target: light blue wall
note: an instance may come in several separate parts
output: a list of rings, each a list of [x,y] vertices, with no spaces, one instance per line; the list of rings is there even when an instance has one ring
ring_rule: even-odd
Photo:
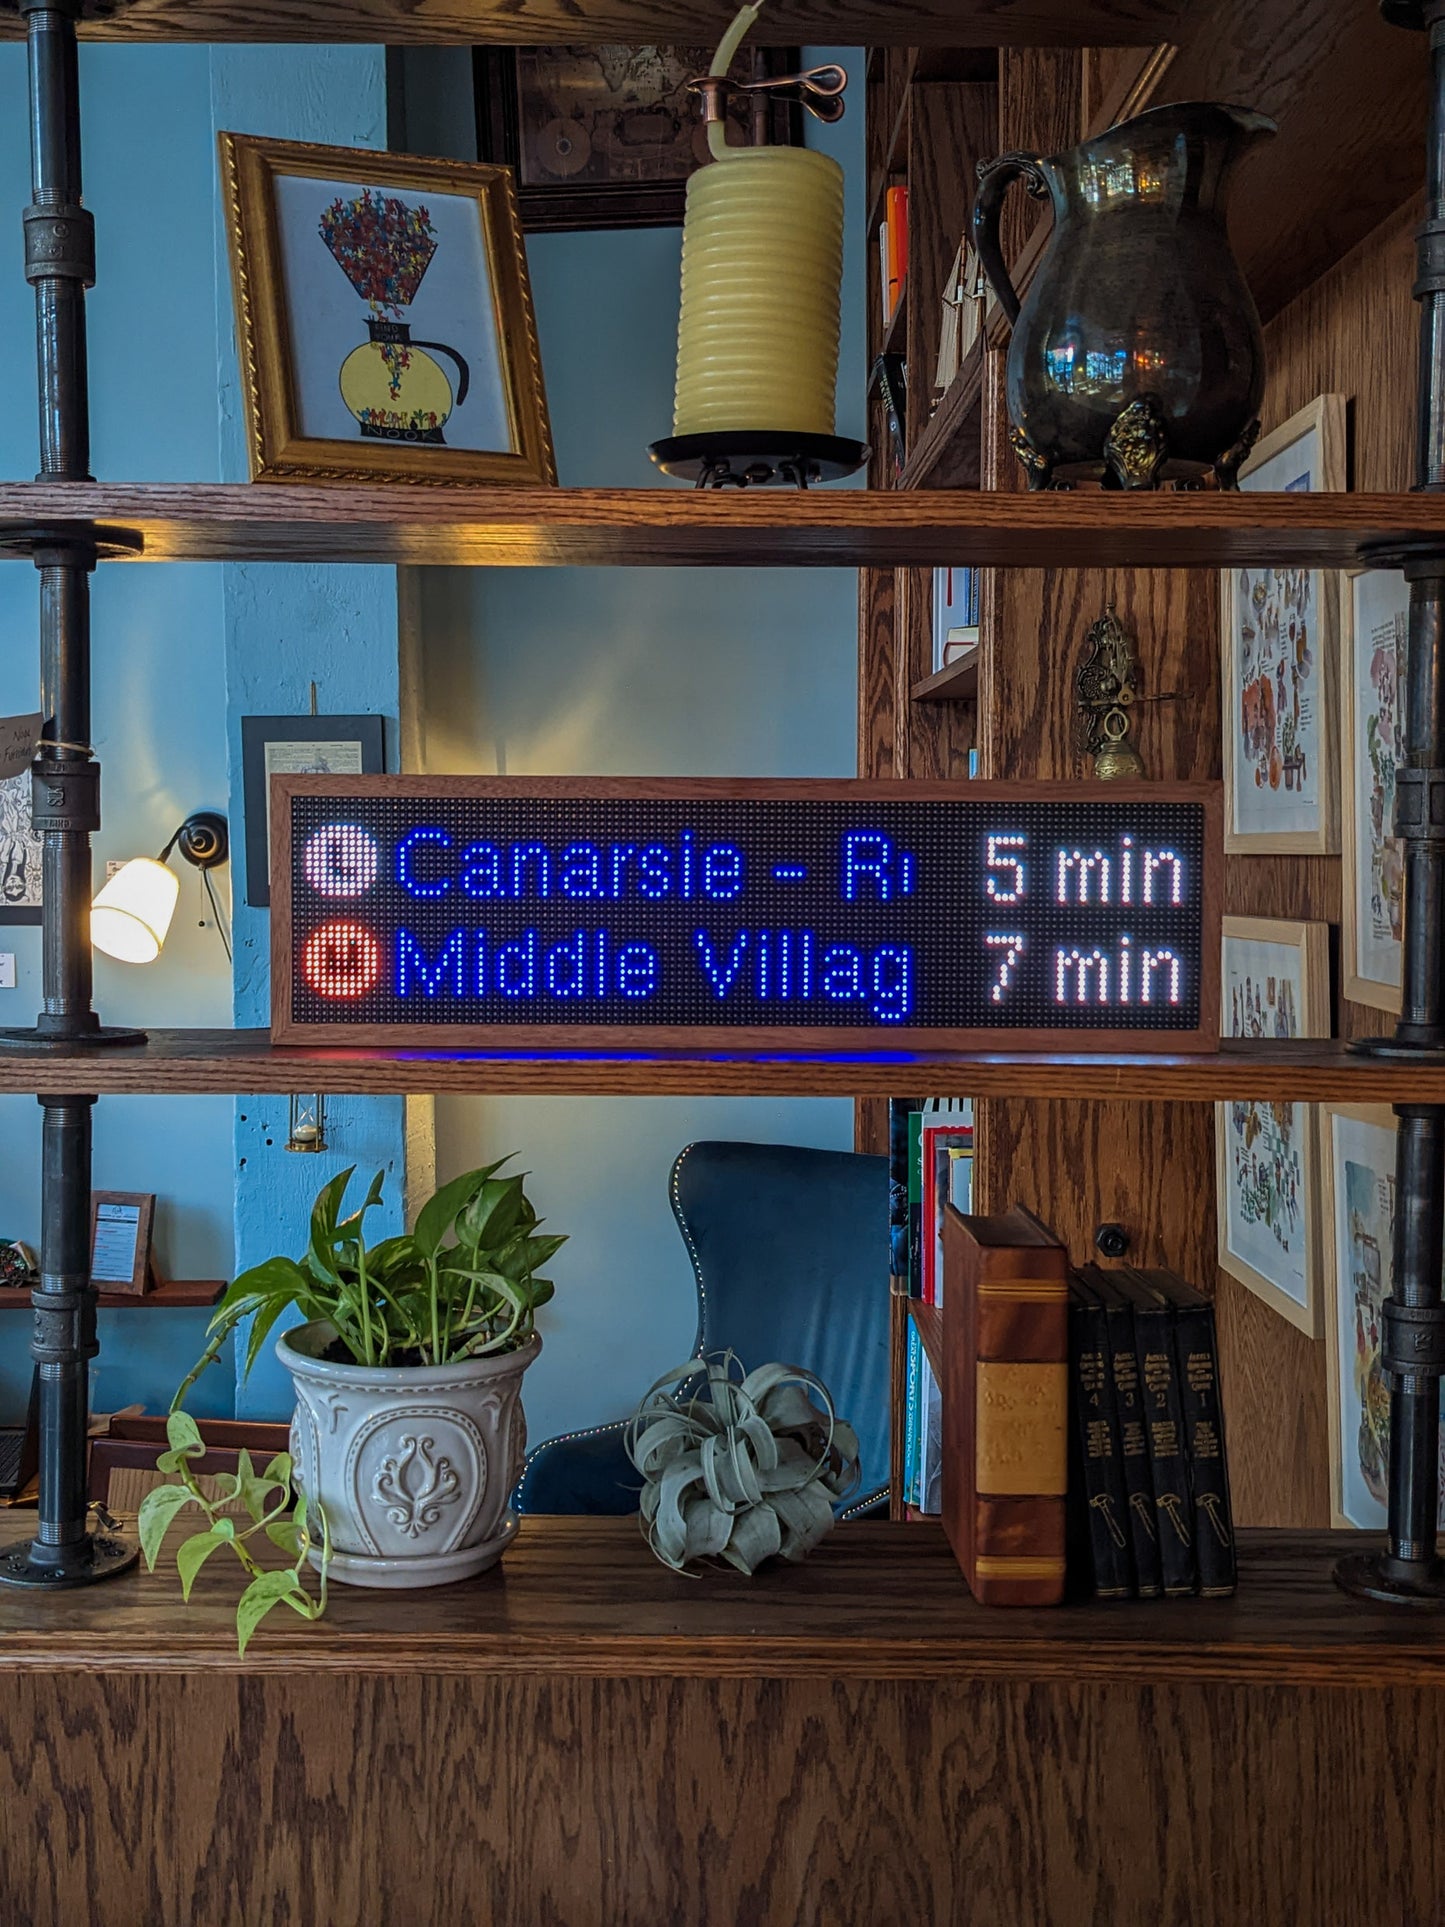
[[[856,575],[850,571],[597,570],[430,570],[421,579],[426,767],[442,772],[851,776],[856,771]],[[669,1212],[665,1180],[677,1151],[702,1136],[851,1147],[852,1105],[838,1101],[454,1099],[437,1102],[438,1177],[516,1150],[550,1228],[573,1234],[551,1268],[559,1294],[542,1319],[546,1350],[527,1380],[528,1427],[533,1440],[624,1414],[655,1376],[689,1352],[696,1322],[690,1266]],[[528,250],[560,476],[564,485],[672,486],[651,467],[645,445],[670,431],[678,301],[680,229],[529,236]],[[850,118],[820,136],[847,168],[849,241],[862,231],[861,71],[849,52],[855,98]],[[844,345],[838,432],[862,436],[861,341],[851,332]],[[847,259],[844,314],[862,321],[863,262],[856,251]],[[427,82],[434,102],[445,81],[434,65]],[[832,50],[809,49],[810,61],[834,57]]]
[[[233,822],[243,821],[240,734],[244,714],[306,714],[313,683],[320,713],[378,713],[387,719],[388,767],[396,767],[399,657],[396,573],[385,567],[238,565],[224,568],[224,640]],[[287,1099],[251,1096],[234,1106],[236,1270],[282,1251],[301,1251],[313,1195],[337,1169],[356,1163],[363,1185],[378,1167],[388,1173],[386,1207],[369,1220],[374,1236],[400,1230],[405,1136],[404,1099],[332,1099],[328,1107],[328,1153],[312,1157],[286,1153]],[[210,50],[210,113],[215,129],[357,147],[386,145],[385,55],[376,47],[240,47]],[[217,210],[215,263],[219,336],[221,472],[228,481],[248,477],[242,402],[232,328],[225,232]],[[269,912],[247,906],[237,887],[235,1024],[262,1027],[269,1025]],[[287,1418],[294,1403],[290,1381],[267,1344],[248,1379],[236,1378],[235,1409],[242,1417]]]
[[[216,479],[213,178],[205,48],[86,46],[81,53],[86,199],[97,218],[98,282],[89,300],[94,473],[136,480]],[[97,878],[106,858],[155,853],[190,809],[227,807],[225,708],[219,570],[202,566],[127,565],[100,569],[93,584],[95,741],[104,764],[101,833],[96,842]],[[112,1099],[96,1108],[94,1180],[99,1187],[157,1192],[157,1257],[168,1276],[214,1279],[231,1275],[230,1104],[226,1099]],[[20,213],[30,194],[23,46],[0,46],[0,339],[5,345],[7,407],[0,411],[0,474],[30,479],[37,467],[32,294],[23,277]],[[160,962],[143,970],[96,958],[97,1004],[110,1022],[185,1026],[230,1022],[230,975],[194,873],[187,873],[172,935]],[[136,1399],[162,1406],[203,1342],[204,1313],[101,1313],[100,1408]],[[36,578],[28,564],[0,563],[0,714],[37,707]],[[40,1110],[31,1098],[0,1098],[0,1231],[37,1240]],[[19,988],[0,992],[0,1024],[30,1024],[39,1006],[39,930],[0,926],[0,948],[18,953]],[[11,1311],[0,1326],[0,1417],[22,1412],[30,1375],[28,1315]],[[231,1387],[219,1371],[197,1401],[198,1410],[230,1410]]]

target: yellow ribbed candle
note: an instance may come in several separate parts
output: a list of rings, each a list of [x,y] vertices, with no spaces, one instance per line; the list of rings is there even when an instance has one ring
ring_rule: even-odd
[[[843,241],[843,173],[832,158],[802,148],[772,147],[724,149],[713,139],[714,160],[691,176],[686,195],[674,432],[777,430],[831,435],[834,431]],[[757,8],[745,8],[719,50],[722,72]]]

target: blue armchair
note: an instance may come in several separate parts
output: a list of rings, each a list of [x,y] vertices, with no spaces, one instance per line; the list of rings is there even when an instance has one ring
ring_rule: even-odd
[[[817,1373],[859,1438],[862,1479],[838,1516],[854,1517],[886,1500],[889,1465],[888,1291],[886,1273],[888,1199],[886,1158],[752,1143],[698,1142],[685,1149],[673,1165],[669,1187],[674,1215],[693,1264],[699,1313],[695,1355],[731,1347],[748,1369],[774,1359]],[[625,1452],[625,1420],[546,1441],[529,1453],[512,1499],[518,1512],[622,1515],[637,1511],[640,1481]]]

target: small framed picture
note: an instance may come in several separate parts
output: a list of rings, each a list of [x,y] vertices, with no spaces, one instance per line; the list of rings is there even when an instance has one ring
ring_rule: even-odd
[[[219,137],[253,479],[550,484],[556,479],[524,246],[510,172],[505,169],[221,133]]]
[[[28,769],[0,783],[0,925],[40,925],[43,917],[42,866],[42,840],[32,827],[32,778]]]
[[[1316,1129],[1313,1107],[1299,1103],[1242,1098],[1215,1105],[1219,1266],[1310,1337],[1318,1336],[1320,1251]],[[1274,1040],[1330,1035],[1328,925],[1241,917],[1223,918],[1221,1037]]]
[[[1330,576],[1301,568],[1252,567],[1225,571],[1221,582],[1223,723],[1226,851],[1334,853],[1339,849],[1335,690],[1339,595]],[[1239,486],[1245,492],[1336,492],[1347,488],[1345,397],[1324,394],[1263,440],[1240,473]]]
[[[384,772],[384,719],[380,715],[242,717],[243,791],[245,818],[246,903],[254,907],[269,907],[270,781],[276,774],[379,774]]]
[[[705,46],[554,45],[476,48],[474,55],[478,157],[513,169],[523,225],[527,231],[603,229],[681,224],[687,179],[710,155],[699,99],[686,89],[689,78],[708,72],[713,55]],[[802,144],[800,105],[764,95],[733,94],[728,107],[728,138],[733,145],[764,139],[773,144]],[[743,49],[731,70],[735,80],[774,78],[800,71],[800,48]]]
[[[1332,1524],[1375,1530],[1387,1525],[1390,1406],[1389,1385],[1380,1363],[1382,1305],[1393,1286],[1396,1155],[1396,1120],[1388,1106],[1327,1106],[1322,1109],[1324,1143],[1322,1160],[1329,1245],[1327,1268],[1330,1301],[1326,1320]],[[1439,1523],[1445,1526],[1445,1485],[1442,1481]],[[1445,1464],[1445,1435],[1442,1431],[1442,1460]]]
[[[1398,1014],[1401,1008],[1404,866],[1401,845],[1392,834],[1396,768],[1402,756],[1403,676],[1408,642],[1409,584],[1397,571],[1359,571],[1340,577],[1341,626],[1343,993],[1347,999]]]
[[[142,1295],[152,1287],[152,1246],[155,1194],[133,1194],[99,1191],[92,1194],[91,1283],[104,1292]]]

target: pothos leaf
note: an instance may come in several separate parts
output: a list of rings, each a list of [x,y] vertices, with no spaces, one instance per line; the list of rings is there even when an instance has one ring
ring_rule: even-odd
[[[226,1537],[212,1528],[198,1533],[186,1539],[177,1550],[176,1559],[181,1582],[183,1599],[188,1603],[195,1578],[206,1559],[226,1541]]]
[[[298,1594],[304,1600],[308,1617],[311,1602],[301,1593],[294,1574],[291,1570],[265,1571],[250,1583],[237,1602],[236,1617],[239,1655],[243,1656],[256,1628],[273,1607],[290,1594]]]
[[[193,1501],[193,1496],[186,1487],[178,1485],[164,1485],[155,1488],[146,1494],[141,1503],[138,1515],[138,1536],[148,1570],[153,1571],[166,1532],[179,1511]]]

